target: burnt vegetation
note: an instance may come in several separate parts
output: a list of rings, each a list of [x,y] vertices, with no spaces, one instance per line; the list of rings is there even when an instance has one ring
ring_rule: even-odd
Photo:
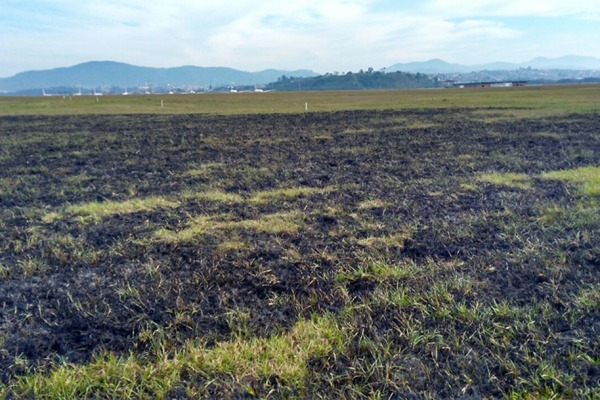
[[[511,397],[515,398],[592,397],[600,395],[600,253],[599,218],[600,114],[583,114],[538,118],[520,110],[363,111],[280,115],[202,116],[196,115],[0,117],[0,394],[10,398],[199,398],[453,398]]]

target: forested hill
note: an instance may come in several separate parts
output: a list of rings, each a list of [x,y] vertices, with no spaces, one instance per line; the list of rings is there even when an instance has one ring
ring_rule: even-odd
[[[350,90],[373,89],[397,89],[420,88],[427,88],[438,87],[438,81],[424,74],[417,73],[395,72],[391,73],[377,72],[370,71],[350,72],[343,74],[327,74],[315,77],[301,77],[301,78],[282,76],[277,81],[267,85],[267,89],[272,90],[287,91],[310,90],[314,91],[323,90]]]
[[[72,66],[39,71],[31,71],[23,72],[7,78],[0,78],[0,92],[16,93],[34,89],[39,94],[44,87],[49,93],[56,92],[48,89],[63,87],[68,92],[75,92],[80,88],[98,88],[106,90],[111,87],[130,88],[138,88],[142,86],[157,88],[162,87],[202,87],[206,88],[223,85],[261,85],[271,82],[283,74],[292,74],[302,76],[316,76],[314,72],[306,70],[278,70],[272,69],[256,72],[247,72],[230,68],[186,66],[170,68],[159,68],[143,67],[112,61],[93,61]]]

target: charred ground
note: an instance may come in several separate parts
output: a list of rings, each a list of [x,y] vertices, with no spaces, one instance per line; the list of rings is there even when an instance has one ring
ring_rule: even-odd
[[[341,339],[319,353],[308,353],[297,376],[278,369],[228,367],[185,364],[175,374],[177,378],[158,389],[145,383],[142,371],[134,378],[133,396],[304,397],[403,397],[594,396],[600,384],[600,296],[597,171],[600,162],[600,114],[536,118],[527,110],[460,110],[362,111],[292,115],[0,117],[0,370],[7,397],[59,396],[49,388],[52,371],[134,357],[140,370],[160,363],[161,358],[184,359],[188,347],[216,352],[228,343],[269,343],[274,338],[294,338],[300,322],[321,318],[334,324]],[[558,171],[585,171],[591,167],[591,192],[581,192],[582,182],[555,175]],[[97,382],[73,396],[123,396],[123,392]]]

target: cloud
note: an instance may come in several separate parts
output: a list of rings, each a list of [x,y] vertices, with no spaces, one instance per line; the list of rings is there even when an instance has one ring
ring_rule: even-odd
[[[550,42],[535,34],[530,25],[540,25],[545,18],[559,16],[566,20],[592,21],[600,15],[600,3],[596,0],[567,1],[561,0],[480,0],[473,2],[458,0],[430,0],[409,4],[405,1],[379,0],[302,0],[291,2],[276,0],[227,0],[220,2],[201,2],[194,0],[150,1],[126,0],[33,0],[29,1],[5,0],[0,5],[0,35],[4,42],[0,48],[0,65],[5,71],[68,65],[90,60],[109,59],[150,66],[172,66],[186,64],[209,66],[227,66],[250,70],[269,68],[311,68],[319,72],[387,66],[397,62],[439,57],[450,61],[471,62],[494,61],[501,57],[515,58],[514,49],[527,48],[526,58],[535,53],[542,53]],[[587,41],[588,54],[600,55],[600,49]],[[503,55],[497,51],[503,48],[512,50]]]
[[[251,63],[263,65],[267,62],[284,67],[304,65],[309,61],[314,65],[327,66],[320,70],[331,71],[331,65],[343,65],[354,70],[375,65],[383,66],[411,57],[432,57],[438,52],[462,46],[466,43],[478,43],[483,46],[483,42],[490,39],[504,40],[519,37],[521,32],[505,26],[501,22],[476,19],[461,21],[450,21],[440,16],[418,15],[402,9],[373,11],[371,2],[355,2],[333,1],[294,3],[271,7],[261,7],[222,26],[207,39],[209,54],[218,54],[217,58],[232,59],[239,63],[249,59]]]
[[[524,17],[531,16],[546,17],[584,15],[591,13],[596,13],[600,12],[600,3],[596,0],[529,0],[525,1],[521,0],[482,0],[467,2],[460,0],[434,0],[428,7],[429,12],[450,18],[459,17],[467,18],[474,17]]]
[[[349,48],[360,43],[355,40],[364,23],[363,17],[369,13],[365,6],[367,2],[338,0],[326,2],[320,1],[290,2],[267,1],[262,3],[250,12],[235,19],[215,30],[206,40],[210,53],[218,54],[220,58],[226,58],[252,64],[250,68],[267,63],[280,67],[303,66],[309,60],[314,64],[322,64],[328,60],[340,60]]]

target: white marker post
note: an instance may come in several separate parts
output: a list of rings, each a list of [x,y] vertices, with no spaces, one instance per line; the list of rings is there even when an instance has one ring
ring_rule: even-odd
[[[308,111],[308,102],[305,102],[305,111]]]
[[[164,103],[162,99],[161,102],[161,108],[164,108]]]

